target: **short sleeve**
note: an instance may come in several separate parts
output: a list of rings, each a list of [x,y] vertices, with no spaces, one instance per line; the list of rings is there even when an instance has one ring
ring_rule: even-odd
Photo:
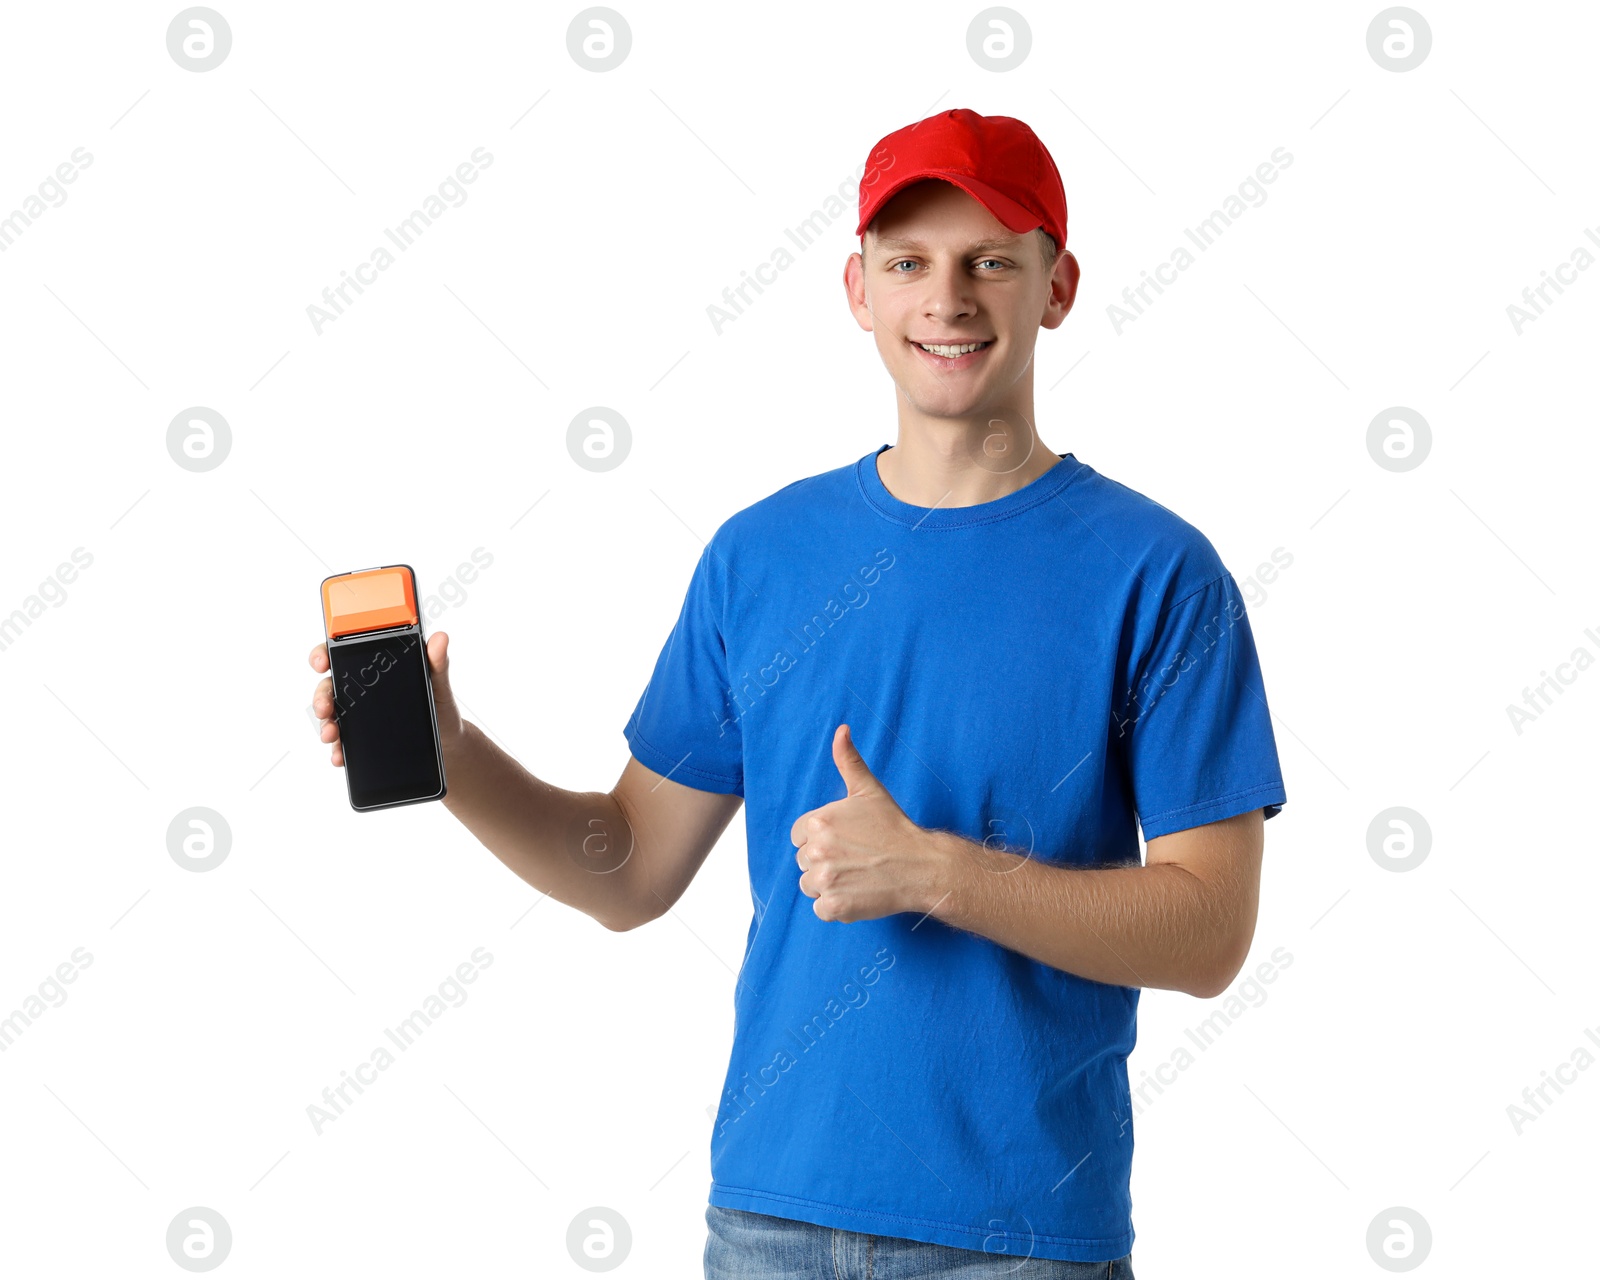
[[[695,567],[677,622],[661,650],[650,679],[623,730],[632,755],[648,768],[686,786],[718,793],[744,795],[742,735],[730,703],[726,653],[721,627],[727,569],[712,539]]]
[[[1225,574],[1167,607],[1156,620],[1113,728],[1113,740],[1122,748],[1143,836],[1147,840],[1263,807],[1266,819],[1277,815],[1286,799],[1261,671],[1245,604],[1231,573]]]

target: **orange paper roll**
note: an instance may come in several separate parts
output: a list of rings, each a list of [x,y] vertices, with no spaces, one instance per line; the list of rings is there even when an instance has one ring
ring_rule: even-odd
[[[393,566],[366,570],[332,577],[323,580],[322,589],[327,636],[337,638],[356,633],[418,624],[418,615],[411,573],[403,567]]]

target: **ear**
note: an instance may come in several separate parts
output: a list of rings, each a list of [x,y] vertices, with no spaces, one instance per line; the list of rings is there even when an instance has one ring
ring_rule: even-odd
[[[850,255],[845,266],[843,282],[851,310],[861,330],[868,332],[873,331],[872,314],[866,296],[865,264],[864,260],[865,244],[863,250]]]
[[[1048,329],[1057,328],[1063,323],[1075,300],[1081,273],[1078,262],[1070,250],[1063,250],[1055,263],[1050,280],[1050,292],[1041,321],[1041,327]]]

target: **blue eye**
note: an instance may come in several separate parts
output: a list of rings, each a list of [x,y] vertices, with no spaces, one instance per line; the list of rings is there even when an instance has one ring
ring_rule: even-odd
[[[889,264],[888,269],[891,274],[910,274],[910,271],[899,271],[899,267],[909,267],[915,269],[917,264],[914,260],[902,259]],[[985,258],[977,261],[974,265],[982,267],[992,263],[994,269],[1002,271],[1011,266],[1007,261],[996,258]]]

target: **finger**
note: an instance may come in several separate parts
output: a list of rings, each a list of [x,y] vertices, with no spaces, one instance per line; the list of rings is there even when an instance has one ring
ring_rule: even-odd
[[[437,630],[427,641],[427,651],[430,668],[434,677],[443,679],[447,678],[449,662],[448,657],[448,633]]]
[[[319,735],[321,741],[325,743],[336,743],[340,739],[338,720],[330,719],[324,721],[321,727]]]
[[[326,720],[333,717],[335,708],[332,693],[332,683],[331,678],[326,678],[315,687],[312,705],[314,713],[321,719]]]
[[[309,662],[313,669],[319,672],[325,672],[329,670],[329,661],[326,642],[315,645],[309,654]]]
[[[790,838],[790,843],[798,847],[804,845],[810,834],[808,822],[811,815],[809,812],[800,816],[791,827]]]
[[[836,730],[832,746],[832,752],[837,769],[846,785],[848,795],[857,795],[877,789],[877,782],[855,745],[848,724],[841,724]]]
[[[341,743],[335,743],[330,756],[331,762],[335,767],[343,767],[345,762]]]
[[[455,705],[449,678],[450,661],[448,652],[449,638],[448,633],[439,631],[428,638],[426,649],[435,699],[439,712],[446,722],[451,721],[460,714]]]

